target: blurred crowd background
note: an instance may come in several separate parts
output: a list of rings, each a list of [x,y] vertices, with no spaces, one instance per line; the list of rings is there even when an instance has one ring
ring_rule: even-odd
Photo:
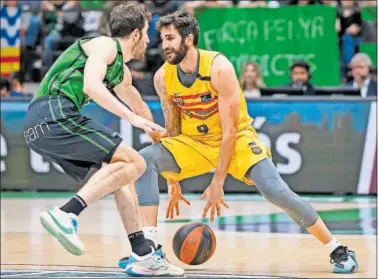
[[[61,53],[80,37],[105,35],[109,37],[108,20],[109,14],[113,6],[123,2],[138,2],[146,7],[152,14],[149,30],[150,41],[144,61],[131,61],[128,65],[131,70],[135,87],[145,96],[156,95],[153,84],[153,76],[157,69],[165,62],[160,46],[160,40],[159,35],[155,29],[155,24],[159,17],[177,10],[184,10],[194,14],[197,9],[236,7],[247,9],[253,9],[264,7],[271,9],[278,9],[285,6],[327,5],[335,7],[337,14],[334,31],[337,36],[339,56],[340,86],[358,88],[361,97],[376,96],[377,92],[376,81],[377,76],[376,47],[377,36],[376,1],[313,0],[261,1],[174,1],[164,0],[142,1],[101,1],[97,0],[75,1],[50,0],[46,1],[34,1],[28,0],[20,1],[1,1],[1,98],[24,97],[30,97],[47,71]],[[251,60],[246,62],[237,70],[241,85],[247,97],[257,98],[263,95],[263,91],[271,86],[265,79],[258,61]],[[300,88],[303,96],[312,96],[317,94],[315,89],[318,85],[311,81],[312,65],[304,60],[299,60],[289,64],[287,82],[278,86],[285,87]],[[364,10],[371,14],[372,19],[364,19]],[[323,53],[325,58],[331,54]],[[369,47],[362,47],[366,43]]]

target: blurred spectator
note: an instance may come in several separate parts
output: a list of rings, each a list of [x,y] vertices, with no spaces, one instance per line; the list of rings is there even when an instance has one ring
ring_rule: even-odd
[[[193,14],[195,8],[214,7],[231,7],[234,5],[233,1],[185,1],[184,8],[184,10],[188,12]]]
[[[346,0],[340,1],[341,5],[338,14],[339,19],[340,17],[340,31],[339,35],[341,39],[341,64],[342,74],[345,75],[348,66],[353,56],[358,50],[360,43],[360,33],[362,21],[358,1]]]
[[[32,97],[33,94],[29,93],[25,93],[23,87],[23,82],[19,73],[13,73],[10,78],[10,80],[2,76],[1,77],[0,87],[1,89],[1,96],[2,98],[15,97]]]
[[[11,96],[13,96],[22,95],[24,90],[23,89],[23,81],[21,78],[19,73],[13,73],[10,78],[11,86]]]
[[[237,7],[244,7],[248,8],[263,7],[276,8],[280,6],[280,5],[279,1],[274,1],[256,0],[252,0],[248,1],[242,0],[237,2]]]
[[[323,3],[325,5],[335,7],[337,8],[339,4],[339,2],[335,0],[323,0],[322,4]],[[336,17],[335,28],[337,33],[339,34],[341,30],[341,26],[340,19],[339,17]]]
[[[17,3],[22,7],[21,27],[20,31],[21,35],[21,72],[24,79],[30,81],[32,80],[37,81],[39,80],[39,71],[41,67],[40,64],[36,73],[35,69],[36,61],[40,61],[42,52],[41,48],[37,48],[42,44],[42,32],[41,9],[41,1],[35,1],[21,0]]]
[[[339,1],[337,0],[323,0],[322,3],[322,4],[335,7],[338,7],[339,3]]]
[[[261,95],[260,89],[266,87],[262,77],[261,71],[257,63],[251,62],[247,62],[243,67],[243,69],[239,79],[240,85],[244,93],[245,97],[251,98],[256,97],[260,97]]]
[[[319,4],[322,2],[319,0],[293,0],[288,3],[291,5],[310,5]]]
[[[290,87],[303,90],[302,91],[304,96],[312,96],[316,95],[314,86],[310,83],[311,77],[311,71],[310,66],[307,62],[303,61],[297,61],[292,64],[290,68],[290,72],[291,82],[289,85]]]
[[[6,98],[10,97],[10,82],[6,77],[2,76],[0,76],[0,88],[1,98]]]
[[[372,72],[371,77],[373,81],[377,82],[377,67],[376,67],[374,68],[373,68]]]
[[[377,83],[372,78],[372,62],[370,58],[367,54],[363,53],[358,53],[353,57],[351,61],[350,66],[352,70],[353,81],[347,83],[347,86],[351,86],[354,88],[359,88],[361,91],[361,97],[372,96],[377,96]]]
[[[81,17],[81,9],[78,1],[51,0],[42,2],[43,17],[44,23],[44,32],[46,35],[44,39],[44,48],[43,63],[46,70],[54,63],[54,53],[57,48],[57,43],[64,36],[81,37],[83,33]]]
[[[360,1],[359,4],[360,8],[364,7],[373,6],[377,6],[377,1],[375,0],[366,0],[364,1]]]
[[[23,36],[23,45],[30,49],[35,49],[37,43],[38,35],[40,34],[41,22],[41,1],[28,1],[22,0],[24,1],[18,1],[18,3],[22,8],[22,21],[21,32]]]
[[[149,38],[150,41],[148,45],[148,49],[155,48],[159,47],[158,46],[159,40],[159,35],[156,29],[156,24],[159,18],[169,13],[175,12],[177,10],[183,5],[184,1],[157,0],[152,0],[148,1],[143,1],[146,6],[147,10],[151,13],[152,17],[150,21],[149,26],[148,32]]]

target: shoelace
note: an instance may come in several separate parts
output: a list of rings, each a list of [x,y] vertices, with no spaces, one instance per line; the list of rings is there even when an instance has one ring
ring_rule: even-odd
[[[162,246],[160,245],[158,245],[157,250],[159,250],[160,249],[162,253],[161,256],[162,259],[165,259],[169,264],[170,262],[166,256],[166,253],[162,250]]]
[[[348,259],[348,247],[344,246],[340,246],[340,247],[335,250],[335,251],[331,253],[330,258],[331,256],[330,262],[331,264],[343,262],[341,261],[347,261]]]
[[[165,258],[167,262],[171,263],[170,262],[166,257],[166,255],[163,250],[160,251],[162,251],[161,256],[159,255],[160,258],[163,259]],[[120,262],[121,261],[128,261],[129,259],[128,255],[127,257],[125,257],[121,258]],[[159,245],[158,246],[156,250],[162,249],[162,247],[163,246]]]

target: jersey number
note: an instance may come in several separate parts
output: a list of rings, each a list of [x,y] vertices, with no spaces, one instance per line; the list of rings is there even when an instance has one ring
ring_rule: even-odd
[[[207,125],[205,124],[197,126],[197,130],[201,133],[207,134],[209,131],[209,129]]]

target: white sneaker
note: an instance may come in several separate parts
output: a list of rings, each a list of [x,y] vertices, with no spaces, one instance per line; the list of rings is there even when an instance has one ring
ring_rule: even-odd
[[[165,258],[153,251],[153,252],[147,255],[141,257],[135,254],[136,253],[131,253],[128,263],[125,269],[125,273],[130,276],[142,277],[151,276],[182,276],[186,273],[184,270],[169,263]]]
[[[80,256],[85,253],[85,249],[83,244],[78,237],[77,232],[78,220],[77,216],[71,213],[67,213],[63,211],[58,208],[53,209],[45,212],[40,213],[40,220],[43,227],[53,236],[58,239],[58,240],[67,251],[74,255]]]

